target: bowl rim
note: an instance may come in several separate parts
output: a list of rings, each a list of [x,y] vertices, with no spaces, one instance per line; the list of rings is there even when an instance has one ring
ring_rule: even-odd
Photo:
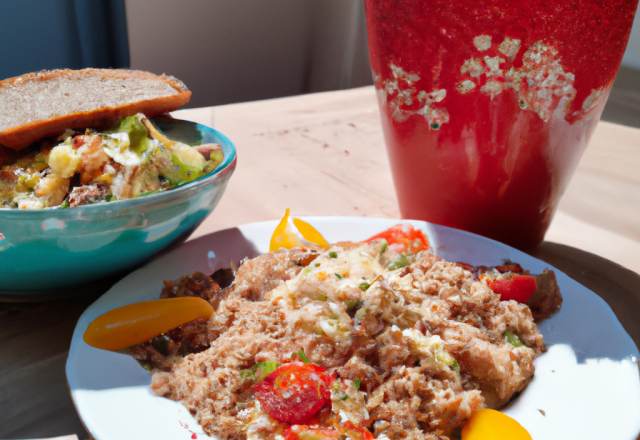
[[[55,212],[57,216],[71,216],[75,213],[79,214],[110,208],[120,208],[125,209],[142,204],[151,203],[161,200],[172,200],[177,197],[181,197],[185,193],[227,178],[227,175],[235,169],[237,161],[237,151],[235,146],[229,138],[214,128],[198,123],[186,120],[159,116],[158,119],[172,120],[191,123],[201,131],[212,132],[220,139],[223,148],[227,147],[231,153],[225,156],[223,162],[216,167],[213,171],[199,178],[187,183],[165,191],[138,197],[110,202],[79,206],[67,209],[62,209],[58,206],[39,209],[0,208],[0,217],[9,219],[16,218],[23,220],[45,217],[49,217]]]

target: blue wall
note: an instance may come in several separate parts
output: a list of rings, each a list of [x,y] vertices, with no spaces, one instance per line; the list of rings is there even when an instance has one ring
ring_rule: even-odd
[[[1,0],[0,5],[0,79],[16,76],[25,73],[44,69],[67,68],[78,69],[86,67],[129,67],[129,53],[124,0]]]

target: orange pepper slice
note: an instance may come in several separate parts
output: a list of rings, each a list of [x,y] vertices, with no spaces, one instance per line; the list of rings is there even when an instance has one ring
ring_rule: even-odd
[[[199,318],[208,319],[214,312],[213,307],[206,300],[196,297],[181,297],[139,302],[114,309],[100,316],[90,323],[82,339],[90,346],[101,349],[115,351],[147,341],[170,330]]]

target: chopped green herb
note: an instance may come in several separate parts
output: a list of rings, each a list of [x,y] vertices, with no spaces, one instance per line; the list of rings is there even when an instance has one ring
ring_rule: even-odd
[[[347,401],[345,400],[349,399],[349,396],[345,394],[340,400],[343,401]]]
[[[343,279],[343,276],[341,274],[337,273],[335,273],[335,276],[339,279]]]
[[[154,190],[152,191],[147,191],[139,194],[137,197],[141,197],[159,193],[160,192],[162,192],[162,190]],[[113,197],[113,201],[115,200],[116,200],[116,196],[110,196]],[[106,200],[108,201],[112,201],[112,200]]]
[[[355,378],[354,384],[354,388],[357,390],[359,390],[361,384],[361,380],[362,379],[358,378],[356,380]]]
[[[364,300],[348,300],[344,302],[347,307],[347,310],[356,310],[361,308],[364,302],[362,301]]]
[[[47,162],[43,162],[45,163],[37,163],[32,165],[31,168],[36,171],[42,171],[49,167]]]
[[[338,256],[337,252],[333,251],[329,253],[329,257],[332,258],[337,258]]]
[[[120,120],[113,129],[106,132],[107,133],[113,133],[126,132],[129,137],[130,145],[129,149],[141,156],[149,147],[150,142],[149,137],[149,132],[143,123],[139,120],[137,116],[129,116]]]
[[[458,373],[460,372],[460,366],[458,362],[454,359],[450,366]]]
[[[388,247],[388,243],[385,241],[382,245],[380,250],[380,254],[382,254],[386,251]]]
[[[366,291],[370,286],[371,285],[367,282],[364,282],[360,284],[359,283],[358,288],[364,291]]]
[[[70,204],[68,200],[64,200],[60,206],[61,209],[66,209],[70,207]]]
[[[391,263],[387,266],[387,269],[392,270],[394,270],[408,266],[411,262],[408,257],[409,256],[405,253],[401,253],[398,258]]]
[[[105,196],[105,201],[108,202],[112,202],[117,200],[117,196],[113,195],[114,194],[110,194]]]
[[[435,123],[433,124],[431,124],[431,128],[433,128],[435,130],[439,129],[439,124]]]
[[[310,362],[308,358],[304,352],[302,351],[304,350],[299,350],[297,353],[298,357],[306,364],[309,364]]]
[[[240,374],[243,379],[247,379],[249,377],[258,383],[263,380],[266,376],[277,369],[277,361],[265,361],[255,365],[249,369],[243,370],[240,371]]]
[[[520,347],[524,345],[523,343],[517,335],[508,330],[506,330],[503,334],[503,339],[510,344],[515,347]]]

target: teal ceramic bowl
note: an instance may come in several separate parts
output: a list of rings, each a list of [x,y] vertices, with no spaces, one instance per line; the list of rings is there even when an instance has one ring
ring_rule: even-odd
[[[100,284],[100,280],[120,274],[134,267],[171,244],[185,239],[212,211],[219,201],[236,166],[236,151],[230,140],[214,129],[187,121],[156,117],[153,121],[168,137],[191,145],[214,142],[221,145],[226,159],[213,172],[199,179],[168,191],[128,200],[63,209],[25,210],[0,209],[0,299],[20,301],[80,293],[93,285]]]

